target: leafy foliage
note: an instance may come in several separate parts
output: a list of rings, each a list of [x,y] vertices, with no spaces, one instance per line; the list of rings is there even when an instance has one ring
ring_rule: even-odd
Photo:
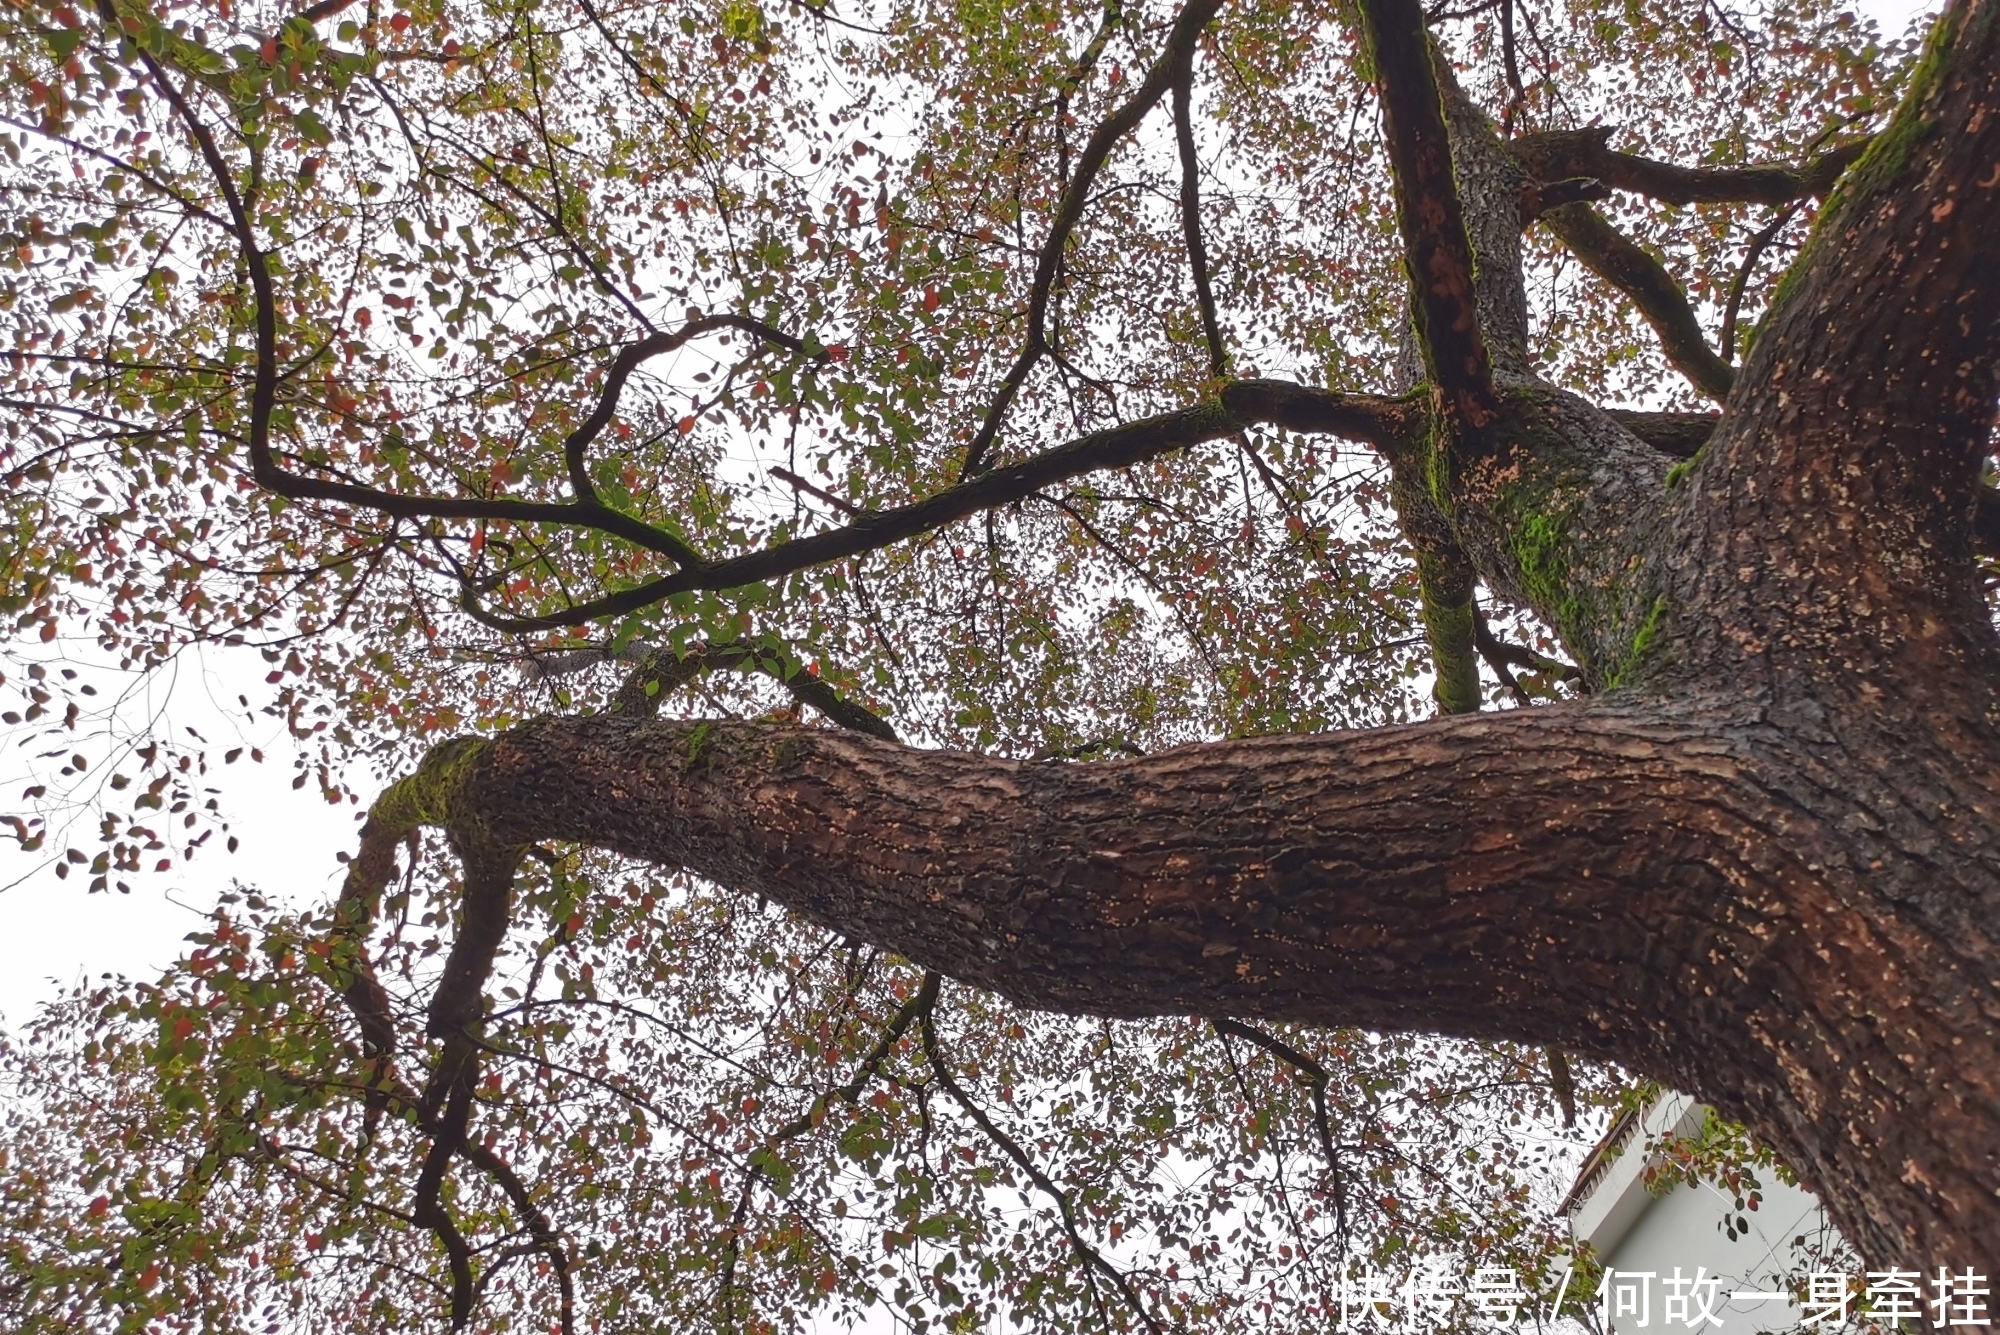
[[[107,710],[62,656],[146,675],[201,645],[264,655],[271,713],[296,739],[296,782],[350,803],[349,764],[400,774],[438,737],[611,704],[635,662],[700,650],[746,668],[647,684],[673,710],[796,711],[784,683],[809,677],[925,744],[1082,760],[1219,736],[1406,722],[1429,711],[1417,583],[1382,465],[1367,448],[1269,428],[1061,480],[888,542],[644,597],[649,585],[869,522],[1048,448],[1213,396],[1219,366],[1355,393],[1401,391],[1404,284],[1374,103],[1349,12],[1244,0],[1198,32],[1187,99],[1216,340],[1192,298],[1178,146],[1162,112],[1092,148],[1173,53],[1176,15],[1157,7],[891,0],[857,12],[751,1],[417,0],[356,6],[8,2],[0,26],[4,67],[0,610],[13,619],[7,722],[55,748],[11,825],[22,848],[103,891],[193,856],[224,817],[202,780],[234,760]],[[772,1330],[889,1307],[915,1327],[1293,1329],[1328,1322],[1344,1266],[1515,1265],[1532,1291],[1552,1289],[1564,1243],[1549,1208],[1576,1143],[1554,1129],[1544,1056],[1507,1047],[1343,1032],[1245,1036],[1190,1019],[1112,1026],[1018,1013],[779,914],[600,856],[553,850],[521,886],[493,982],[469,1166],[440,1189],[469,1257],[480,1326]],[[425,1099],[386,1081],[348,1006],[337,911],[244,896],[160,982],[72,996],[10,1051],[0,1301],[28,1329],[409,1328],[454,1308],[451,1250],[424,1221]],[[1911,51],[1825,0],[1757,9],[1583,0],[1434,15],[1469,90],[1514,134],[1612,121],[1635,149],[1693,164],[1793,161],[1880,124]],[[1552,379],[1633,407],[1685,402],[1626,302],[1548,248],[1533,253],[1538,359]],[[1626,207],[1616,221],[1672,265],[1705,319],[1738,296],[1746,331],[1813,210],[1799,203],[1752,252],[1774,212],[1743,204]],[[414,849],[369,950],[412,1065],[443,1060],[422,1019],[460,919],[457,873]],[[1496,608],[1495,626],[1534,645],[1524,695],[1565,693],[1552,635]],[[1585,1073],[1585,1107],[1609,1102],[1616,1073]]]

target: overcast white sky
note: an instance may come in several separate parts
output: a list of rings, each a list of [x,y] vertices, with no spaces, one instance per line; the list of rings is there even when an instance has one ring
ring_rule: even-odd
[[[0,1023],[17,1026],[60,987],[106,972],[144,978],[160,971],[182,952],[185,934],[200,928],[202,914],[236,879],[276,900],[301,906],[322,901],[338,883],[337,853],[352,846],[356,823],[355,809],[329,807],[310,785],[303,791],[292,790],[282,730],[268,720],[245,721],[240,710],[225,709],[240,693],[263,700],[265,665],[248,650],[191,661],[172,687],[169,709],[177,728],[193,724],[214,742],[240,731],[245,744],[261,746],[270,756],[261,768],[239,763],[213,777],[242,847],[228,856],[214,839],[202,855],[168,875],[138,877],[131,895],[83,893],[83,877],[61,882],[45,871],[0,894]],[[1938,6],[1901,0],[1858,0],[1859,7],[1891,35],[1899,34],[1913,18]],[[1,777],[11,785],[19,772],[17,739],[0,730]],[[0,886],[26,870],[23,856],[0,847]]]

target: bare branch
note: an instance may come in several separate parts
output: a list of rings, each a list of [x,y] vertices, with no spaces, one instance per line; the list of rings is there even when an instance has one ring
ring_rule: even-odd
[[[774,1130],[763,1142],[767,1154],[780,1145],[797,1138],[817,1127],[833,1100],[854,1104],[912,1025],[921,1019],[927,1025],[939,994],[942,976],[933,971],[926,973],[917,991],[900,1007],[846,1083],[833,1090],[816,1094],[806,1113]],[[718,1283],[719,1298],[726,1317],[732,1312],[735,1270],[740,1259],[741,1225],[756,1186],[769,1175],[763,1163],[753,1163],[744,1181],[725,1244],[723,1263]]]
[[[967,450],[959,475],[966,480],[979,476],[988,466],[988,455],[1008,408],[1047,349],[1046,322],[1051,292],[1068,240],[1082,214],[1097,176],[1116,144],[1140,123],[1192,61],[1198,37],[1220,8],[1221,0],[1191,0],[1177,18],[1161,56],[1133,96],[1095,130],[1081,154],[1038,255],[1037,267],[1030,291],[1026,338],[1022,349],[990,405],[984,421]]]
[[[1406,408],[1400,401],[1365,395],[1348,395],[1272,381],[1244,381],[1225,386],[1218,400],[1093,433],[1024,461],[991,470],[908,506],[866,514],[848,525],[664,577],[554,613],[516,618],[481,607],[473,590],[466,592],[466,609],[485,625],[510,633],[540,632],[628,614],[684,591],[734,588],[876,550],[963,518],[1021,500],[1054,483],[1089,472],[1124,467],[1232,434],[1252,422],[1267,421],[1301,430],[1327,431],[1400,446]]]

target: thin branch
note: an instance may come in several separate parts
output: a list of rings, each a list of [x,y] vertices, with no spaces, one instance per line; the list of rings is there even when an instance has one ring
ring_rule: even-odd
[[[866,512],[844,499],[837,496],[789,469],[775,466],[767,470],[768,474],[784,482],[796,491],[811,495],[831,506],[851,519],[861,518]]]
[[[2000,491],[1988,486],[1982,486],[1976,491],[1973,527],[1974,546],[1982,555],[2000,560]]]
[[[603,509],[587,469],[587,450],[614,415],[625,383],[635,369],[649,359],[676,350],[696,336],[724,328],[742,331],[795,354],[805,354],[805,343],[761,321],[732,313],[700,316],[672,332],[656,332],[622,350],[607,371],[597,405],[587,419],[564,440],[564,453],[572,488],[581,507]],[[681,564],[699,563],[690,559]]]
[[[1218,378],[1227,375],[1228,356],[1218,319],[1200,218],[1198,185],[1200,169],[1190,110],[1193,75],[1191,63],[1173,83],[1173,111],[1182,177],[1180,199],[1184,239],[1208,349],[1210,373]]]
[[[1154,1335],[1166,1335],[1163,1326],[1145,1307],[1124,1272],[1111,1265],[1081,1234],[1069,1196],[1035,1163],[1018,1142],[993,1123],[985,1111],[971,1099],[952,1074],[938,1042],[933,1015],[928,1010],[920,1016],[920,1030],[927,1063],[937,1081],[994,1145],[1001,1149],[1039,1189],[1055,1201],[1064,1230],[1074,1250],[1089,1269],[1105,1276]]]
[[[461,1081],[453,1088],[442,1118],[434,1124],[431,1146],[419,1175],[411,1217],[422,1227],[434,1234],[445,1248],[452,1276],[450,1318],[452,1329],[461,1331],[469,1324],[475,1288],[470,1249],[450,1211],[442,1202],[442,1187],[451,1159],[462,1144],[470,1107],[470,1083]]]
[[[1521,704],[1531,703],[1531,699],[1512,677],[1511,668],[1518,667],[1563,682],[1582,682],[1585,676],[1580,668],[1542,655],[1525,646],[1501,640],[1493,634],[1483,614],[1475,613],[1475,642],[1482,657],[1510,687]]]
[[[664,697],[706,669],[745,668],[763,673],[782,685],[798,702],[811,707],[841,727],[891,741],[900,740],[892,726],[869,709],[845,697],[796,658],[766,645],[721,643],[695,646],[681,654],[655,650],[644,651],[640,664],[615,697],[611,711],[642,717],[653,717]]]
[[[1027,329],[1023,347],[996,394],[961,464],[960,477],[968,480],[979,476],[988,468],[988,456],[1004,416],[1040,358],[1047,352],[1047,315],[1052,288],[1070,236],[1080,220],[1095,179],[1116,144],[1138,124],[1170,89],[1180,71],[1190,66],[1199,35],[1220,8],[1221,0],[1191,0],[1176,20],[1160,58],[1130,99],[1097,127],[1084,148],[1038,256],[1036,272],[1030,289]]]
[[[1551,1088],[1563,1116],[1565,1128],[1574,1129],[1577,1119],[1577,1109],[1574,1082],[1568,1059],[1560,1048],[1552,1046],[1545,1049]]]
[[[628,614],[682,592],[727,589],[767,580],[883,548],[966,517],[1021,500],[1051,485],[1088,472],[1125,467],[1232,434],[1251,422],[1266,421],[1296,429],[1333,432],[1400,449],[1403,442],[1405,406],[1400,400],[1337,393],[1273,381],[1238,381],[1224,388],[1216,400],[1089,434],[1022,462],[990,470],[910,505],[867,514],[851,524],[652,580],[557,612],[516,617],[486,609],[469,589],[463,605],[480,623],[507,633],[535,633]]]
[[[278,379],[276,299],[268,259],[258,243],[248,208],[211,133],[155,58],[141,50],[140,57],[184,125],[227,202],[233,233],[250,278],[255,310],[256,367],[251,398],[249,449],[253,475],[259,485],[289,499],[318,499],[368,508],[400,518],[478,518],[573,525],[604,531],[666,556],[685,569],[701,565],[699,555],[676,535],[606,507],[597,500],[581,462],[583,450],[609,420],[626,378],[641,360],[680,345],[696,333],[723,326],[746,330],[797,353],[805,349],[802,342],[747,317],[728,315],[704,317],[671,334],[656,334],[627,350],[614,365],[595,411],[564,446],[573,484],[583,482],[575,504],[401,496],[358,485],[290,474],[280,466],[269,440]],[[100,0],[99,11],[107,23],[117,22],[110,0]]]
[[[1520,74],[1517,44],[1514,23],[1514,0],[1500,0],[1500,21],[1504,70],[1512,96],[1503,112],[1501,122],[1501,135],[1503,139],[1511,134],[1515,117],[1526,104],[1528,96]]]
[[[1736,327],[1742,300],[1748,281],[1766,249],[1779,233],[1799,213],[1800,205],[1794,204],[1784,208],[1752,238],[1742,262],[1733,278],[1726,301],[1723,320],[1717,341],[1718,351],[1725,361],[1734,362],[1736,351]]]
[[[558,1281],[560,1296],[559,1318],[561,1335],[573,1335],[575,1327],[575,1300],[571,1261],[548,1217],[534,1202],[525,1184],[506,1161],[476,1140],[467,1140],[462,1147],[463,1155],[502,1188],[534,1238],[534,1249],[547,1256]]]
[[[1259,1047],[1305,1077],[1313,1096],[1315,1129],[1328,1163],[1335,1203],[1337,1235],[1344,1255],[1348,1238],[1344,1183],[1338,1146],[1332,1136],[1326,1094],[1329,1077],[1322,1064],[1282,1039],[1234,1019],[1211,1017],[1209,1022],[1219,1034],[1234,1035]]]
[[[1054,100],[1058,183],[1066,189],[1070,182],[1067,127],[1070,100],[1090,75],[1123,17],[1122,0],[1106,0],[1099,25],[1064,77],[1058,82],[1056,96]]]

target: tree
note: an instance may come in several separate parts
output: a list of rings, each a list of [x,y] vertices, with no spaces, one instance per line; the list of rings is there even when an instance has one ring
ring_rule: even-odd
[[[1175,11],[931,8],[430,6],[162,13],[116,0],[89,12],[28,2],[7,20],[11,136],[10,610],[48,641],[78,621],[130,666],[162,662],[191,642],[257,643],[332,801],[341,759],[441,740],[373,804],[338,905],[305,918],[227,912],[173,981],[68,1012],[93,1035],[75,1056],[135,1117],[125,1143],[178,1143],[177,1171],[126,1192],[117,1263],[20,1259],[41,1294],[123,1285],[126,1302],[272,1234],[273,1191],[331,1220],[310,1251],[381,1229],[427,1232],[441,1261],[369,1261],[342,1301],[375,1318],[437,1281],[456,1323],[502,1299],[574,1313],[576,1276],[636,1238],[574,1252],[620,1137],[622,1203],[648,1190],[629,1148],[675,1118],[675,1072],[615,1038],[620,1023],[741,1036],[761,1022],[718,982],[678,1017],[619,1010],[592,972],[713,950],[720,919],[790,978],[771,1012],[797,1058],[787,1120],[731,1151],[727,1107],[678,1133],[746,1166],[729,1185],[690,1149],[658,1200],[713,1214],[711,1323],[750,1326],[794,1310],[738,1276],[749,1252],[835,1291],[860,1272],[804,1207],[745,1222],[802,1186],[790,1143],[836,1130],[906,1246],[967,1238],[1003,1179],[1049,1202],[1056,1270],[923,1278],[940,1312],[997,1283],[1034,1309],[1150,1328],[1251,1319],[1253,1300],[1120,1259],[1091,1224],[1147,1193],[1143,1175],[1068,1191],[975,1086],[1029,1030],[1013,1012],[944,1033],[941,975],[1034,1010],[1114,1018],[1199,1016],[1294,1078],[1292,1112],[1340,1172],[1328,1091],[1480,1061],[1504,1084],[1572,1052],[1673,1082],[1742,1120],[1823,1195],[1845,1235],[1874,1262],[1964,1265],[2000,1222],[1997,657],[1985,589],[2000,263],[1983,234],[2000,180],[2000,64],[1992,0],[1953,3],[1916,59],[1835,10],[1493,5],[1427,15],[1409,0],[1326,14],[1194,0]],[[1143,1052],[1067,1063],[1051,1030],[1046,1078],[1122,1108],[1194,1029],[1164,1020]],[[927,1136],[935,1104],[983,1138],[963,1181],[887,1168],[897,1135]],[[397,852],[430,828],[456,855],[415,938]],[[1201,1227],[1249,1207],[1220,1189],[1150,1217],[1194,1261],[1223,1255]],[[166,839],[107,816],[99,888]],[[228,1179],[241,1235],[185,1226]],[[737,922],[752,894],[836,935]],[[1196,1154],[1168,1107],[1144,1113],[1158,1155]],[[1372,1049],[1353,1028],[1499,1045]],[[581,1175],[574,1192],[518,1172],[508,1146]],[[659,715],[685,687],[712,692],[708,718]],[[1426,660],[1440,717],[1409,723]],[[621,1111],[565,1123],[576,1088]],[[57,830],[47,813],[14,828],[34,848]],[[1415,1244],[1376,1222],[1375,1255]]]

